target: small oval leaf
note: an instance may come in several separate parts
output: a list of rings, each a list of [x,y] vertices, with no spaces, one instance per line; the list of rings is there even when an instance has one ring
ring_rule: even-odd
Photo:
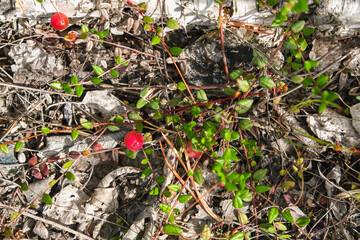
[[[53,201],[52,203],[52,199],[50,195],[48,194],[44,194],[42,198],[42,200],[45,204],[50,205],[52,205]]]

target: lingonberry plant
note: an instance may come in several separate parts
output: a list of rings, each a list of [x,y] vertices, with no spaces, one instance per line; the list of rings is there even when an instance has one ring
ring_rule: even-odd
[[[56,30],[61,31],[65,30],[68,26],[69,24],[69,20],[66,14],[59,12],[57,13],[56,13],[51,17],[51,21],[50,22],[52,27]]]

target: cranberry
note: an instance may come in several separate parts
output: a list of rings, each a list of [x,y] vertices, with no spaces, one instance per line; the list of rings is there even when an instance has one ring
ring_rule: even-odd
[[[59,12],[57,13],[55,13],[51,18],[51,25],[55,30],[59,30],[60,31],[64,30],[68,27],[69,23],[68,17],[63,13]]]
[[[144,143],[144,139],[142,135],[142,134],[135,130],[128,132],[126,136],[125,137],[124,142],[127,148],[132,151],[136,151],[142,148],[142,147]]]
[[[187,147],[186,149],[188,153],[189,156],[196,159],[197,158],[203,153],[200,151],[195,151],[192,149],[192,145],[191,141],[188,141],[187,143]]]

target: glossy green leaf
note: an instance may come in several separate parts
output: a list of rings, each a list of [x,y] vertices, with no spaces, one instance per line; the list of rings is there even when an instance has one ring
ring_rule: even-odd
[[[136,108],[141,109],[143,107],[147,104],[147,101],[145,99],[141,98],[137,101]]]
[[[70,82],[73,84],[78,84],[78,77],[74,75],[75,76],[73,76],[70,78]]]
[[[144,127],[143,124],[144,123],[139,122],[137,123],[136,123],[135,127],[137,131],[141,133],[142,132]],[[145,134],[144,137],[145,139]]]
[[[43,3],[43,0],[37,0],[37,2],[42,3]]]
[[[69,181],[74,181],[75,180],[75,176],[72,172],[68,171],[68,173],[67,171],[65,175],[66,177]]]
[[[178,88],[180,91],[184,91],[186,88],[183,82],[180,82],[176,85],[178,85]]]
[[[75,129],[73,131],[72,129],[71,138],[73,141],[77,139],[79,135],[79,130]]]
[[[212,236],[211,229],[206,223],[201,233],[201,239],[204,240],[210,240]]]
[[[83,85],[77,85],[75,88],[75,92],[77,96],[77,97],[81,97],[83,93],[84,87],[83,89]]]
[[[203,103],[208,102],[208,99],[206,94],[204,90],[202,89],[201,89],[197,91],[196,94],[197,98],[200,103]]]
[[[286,49],[293,50],[297,50],[297,45],[293,42],[286,41],[283,45]]]
[[[201,169],[198,167],[196,167],[194,171],[194,173],[193,178],[196,183],[200,185],[204,184],[203,183],[203,175]]]
[[[20,151],[23,145],[23,142],[19,141],[17,142],[16,142],[14,150],[16,152]]]
[[[159,194],[159,188],[158,187],[154,187],[154,188],[150,190],[149,195],[154,196],[160,195]]]
[[[288,234],[282,234],[277,237],[280,239],[288,239],[292,237],[292,235]]]
[[[231,129],[227,128],[223,128],[220,133],[220,135],[223,139],[227,141],[231,139]]]
[[[273,207],[269,209],[268,220],[269,223],[271,223],[277,218],[279,214],[279,210],[275,207]]]
[[[82,25],[81,28],[81,32],[84,33],[88,33],[89,31],[89,30],[88,26],[84,25]]]
[[[27,184],[26,183],[22,183],[20,189],[20,190],[26,192],[24,191],[28,191],[28,189],[29,189]]]
[[[295,186],[295,182],[293,181],[292,181],[288,180],[290,181],[285,181],[282,183],[282,187],[285,189],[289,189]]]
[[[300,227],[302,227],[308,225],[310,222],[311,221],[310,218],[306,217],[300,217],[302,218],[298,218],[296,221],[297,225]]]
[[[12,234],[12,230],[8,227],[4,227],[4,232],[5,236],[10,237],[11,237],[13,233]],[[37,0],[39,1],[41,0]]]
[[[128,116],[130,120],[134,121],[138,121],[142,120],[141,116],[139,114],[135,113],[131,112],[133,113],[129,113]]]
[[[268,169],[260,169],[256,171],[253,174],[253,180],[257,182],[258,181],[259,181],[265,177],[267,173]]]
[[[155,112],[155,113],[152,118],[154,120],[159,120],[163,118],[164,116],[162,111],[159,111]]]
[[[141,175],[141,178],[145,178],[151,174],[151,168],[150,167],[146,167],[148,168],[144,169]]]
[[[232,97],[237,93],[237,90],[233,89],[234,88],[225,87],[224,90],[225,94]]]
[[[168,214],[171,212],[172,207],[170,205],[163,203],[162,202],[159,206],[160,210],[165,213]]]
[[[298,0],[297,2],[292,9],[294,12],[298,13],[308,11],[309,8],[308,7],[307,0]]]
[[[159,176],[156,180],[157,183],[160,184],[164,183],[166,179],[166,177],[164,176]]]
[[[180,55],[183,51],[183,49],[179,47],[171,47],[170,50],[171,55],[176,56]]]
[[[179,25],[177,21],[173,19],[169,19],[166,23],[166,26],[171,29],[178,29],[179,27]]]
[[[201,114],[201,110],[199,106],[192,106],[191,108],[191,112],[194,118],[198,118],[200,115]]]
[[[318,109],[318,113],[321,114],[324,112],[327,107],[327,104],[325,102],[321,102],[319,105]]]
[[[125,155],[130,158],[133,159],[135,159],[137,154],[137,151],[132,151],[128,149],[125,149]]]
[[[273,6],[277,3],[277,0],[267,0],[266,3],[268,5],[272,7]]]
[[[144,98],[148,95],[150,87],[149,89],[149,86],[146,87],[140,91],[140,97]]]
[[[114,69],[110,70],[110,73],[114,78],[118,78],[119,77],[119,73],[115,70]]]
[[[245,130],[250,129],[253,125],[251,120],[247,119],[240,119],[239,122],[239,126],[241,130]]]
[[[92,125],[92,123],[91,122],[86,120],[87,119],[81,118],[80,121],[81,126],[86,129],[91,129]]]
[[[233,199],[233,204],[234,208],[237,208],[238,209],[243,207],[243,202],[241,198],[236,194],[234,198]]]
[[[182,187],[176,184],[170,184],[169,186],[168,184],[168,189],[174,192],[180,192],[181,188]]]
[[[110,131],[114,132],[119,130],[120,128],[116,126],[112,125],[108,125],[107,127]]]
[[[156,35],[151,39],[151,44],[154,45],[159,44],[161,41],[160,37]]]
[[[250,89],[251,85],[252,84],[248,83],[250,82],[244,79],[237,79],[236,81],[240,91],[245,92],[246,92]]]
[[[171,235],[179,235],[184,231],[179,227],[174,225],[168,224],[166,225],[165,225],[163,229],[166,234]]]
[[[302,77],[295,75],[297,76],[291,76],[291,78],[290,78],[292,82],[297,84],[302,83],[304,79]]]
[[[282,217],[283,215],[284,219],[291,223],[294,223],[294,220],[289,210],[286,210],[282,212]]]
[[[282,231],[286,231],[287,229],[287,228],[284,224],[279,222],[275,222],[274,224],[275,228]]]
[[[187,203],[191,198],[192,200],[192,196],[190,195],[182,195],[178,197],[178,201],[181,203]]]
[[[241,77],[244,71],[242,68],[238,68],[240,69],[237,69],[233,71],[229,74],[229,76],[231,80],[235,80]]]
[[[4,153],[4,154],[8,154],[9,153],[9,149],[7,145],[1,145],[0,147],[0,151]]]
[[[275,233],[276,229],[274,226],[268,223],[263,223],[259,224],[259,226],[260,230],[268,233]]]
[[[42,198],[42,201],[47,205],[52,205],[53,202],[51,196],[48,194],[44,194]]]
[[[96,85],[101,83],[103,80],[100,78],[96,77],[92,77],[91,82],[92,80],[92,83]]]
[[[244,235],[243,232],[237,232],[231,236],[230,240],[243,240],[244,239]]]
[[[116,63],[117,64],[121,64],[122,63],[122,59],[120,54],[119,56],[117,56],[115,61]]]
[[[73,163],[73,161],[69,161],[65,163],[64,163],[62,167],[64,169],[66,169],[70,167]]]
[[[292,25],[291,30],[296,33],[300,31],[304,28],[305,24],[305,21],[304,20],[300,20],[298,21]]]
[[[263,193],[268,191],[272,188],[270,186],[262,185],[257,185],[255,188],[256,192],[259,193]]]
[[[159,104],[155,101],[151,100],[149,104],[147,105],[153,110],[158,110],[160,108]]]
[[[50,131],[51,130],[47,127],[42,127],[41,130],[44,135],[47,135]]]
[[[303,34],[306,36],[311,35],[313,32],[314,34],[314,28],[307,28],[303,30]]]
[[[319,76],[316,80],[317,84],[321,87],[325,85],[328,79],[329,78],[325,75],[323,75]]]
[[[51,87],[55,89],[60,90],[62,89],[62,84],[59,82],[52,82],[50,85]]]
[[[266,76],[261,76],[263,77],[260,77],[259,81],[259,85],[264,88],[271,88],[275,87],[275,85],[274,81],[270,78]]]
[[[250,110],[250,109],[252,105],[254,100],[250,99],[242,99],[244,100],[240,100],[235,106],[235,110],[236,110],[238,114],[243,114]]]
[[[99,66],[95,65],[92,65],[92,67],[94,71],[97,75],[101,75],[103,73],[103,69]]]
[[[153,19],[152,18],[148,16],[144,16],[143,19],[143,21],[149,24],[153,23]]]

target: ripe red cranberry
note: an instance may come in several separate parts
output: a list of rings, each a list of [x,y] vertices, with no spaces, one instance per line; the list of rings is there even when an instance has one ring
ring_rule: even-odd
[[[187,143],[187,147],[186,149],[188,153],[189,156],[196,159],[197,158],[203,153],[200,151],[195,151],[192,149],[192,145],[191,141],[188,141]]]
[[[124,142],[127,148],[132,151],[135,151],[140,150],[144,143],[144,138],[143,138],[142,134],[135,130],[128,132],[126,136],[125,137]]]
[[[57,13],[55,13],[51,18],[51,25],[55,30],[59,30],[60,31],[64,30],[68,27],[69,23],[68,17],[63,13],[59,12]]]

